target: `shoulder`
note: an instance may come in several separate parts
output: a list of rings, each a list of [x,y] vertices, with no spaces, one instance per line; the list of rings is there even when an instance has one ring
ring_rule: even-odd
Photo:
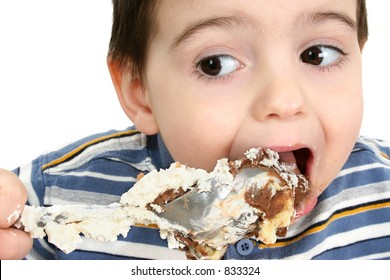
[[[160,162],[153,159],[157,156],[152,145],[154,141],[134,128],[123,130],[113,130],[89,136],[42,155],[30,163],[22,166],[16,171],[29,191],[29,203],[36,205],[68,204],[72,203],[95,204],[107,204],[119,200],[121,194],[125,192],[136,182],[136,178],[139,173],[146,173],[159,167],[154,164]]]
[[[354,147],[354,148],[342,169],[332,183],[325,191],[323,196],[326,197],[332,196],[343,193],[349,193],[351,197],[359,197],[363,195],[366,197],[371,196],[372,193],[376,193],[384,191],[390,192],[390,143],[386,141],[364,137],[359,137]]]
[[[361,164],[368,163],[376,162],[380,162],[386,165],[390,165],[390,142],[383,140],[361,136],[357,140],[357,141],[352,152],[349,161],[356,161]]]
[[[103,159],[115,161],[125,162],[131,165],[138,163],[135,168],[148,170],[154,168],[145,164],[144,168],[139,164],[148,157],[147,136],[132,128],[120,131],[116,130],[112,130],[87,137],[45,154],[42,157],[42,164],[41,168],[44,173],[51,173],[62,172],[79,168],[84,167],[89,163],[96,163],[99,159]],[[94,164],[89,166],[91,169],[102,167]]]

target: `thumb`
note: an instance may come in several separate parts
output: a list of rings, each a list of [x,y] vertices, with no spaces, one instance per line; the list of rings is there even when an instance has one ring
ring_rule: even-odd
[[[25,204],[27,200],[27,193],[25,188],[23,184],[17,176],[13,173],[4,169],[0,169],[0,228],[4,229],[10,227],[16,220],[23,209]]]

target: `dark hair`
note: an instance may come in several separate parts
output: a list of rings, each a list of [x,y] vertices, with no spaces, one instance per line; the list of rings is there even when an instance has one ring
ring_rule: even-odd
[[[363,49],[364,45],[366,42],[368,38],[369,31],[368,30],[367,11],[366,6],[366,1],[364,0],[357,0],[357,17],[356,15],[357,23],[357,31],[358,41],[361,49]]]
[[[113,0],[113,20],[111,37],[108,56],[117,66],[120,71],[124,71],[125,69],[129,69],[134,77],[138,77],[143,78],[150,42],[157,29],[155,24],[156,4],[156,0]],[[357,0],[357,34],[360,47],[362,48],[367,40],[368,34],[367,13],[365,0]]]
[[[144,71],[149,46],[156,27],[154,23],[155,15],[155,0],[113,0],[113,20],[111,36],[108,55],[112,62],[116,64],[119,70],[130,69],[133,76],[142,78]]]

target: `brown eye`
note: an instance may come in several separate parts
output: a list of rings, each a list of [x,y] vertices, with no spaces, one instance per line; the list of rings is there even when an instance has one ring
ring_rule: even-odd
[[[300,57],[302,61],[302,62],[314,65],[320,65],[323,60],[323,55],[322,51],[320,47],[311,47],[303,52]]]
[[[209,57],[201,61],[199,65],[201,71],[206,74],[212,76],[217,76],[220,72],[222,68],[221,62],[219,58],[220,57],[214,56],[213,57]]]
[[[326,66],[334,63],[339,59],[341,54],[344,54],[341,50],[335,47],[331,46],[312,46],[304,51],[300,56],[301,61],[308,64],[316,66]]]
[[[204,58],[198,62],[198,71],[202,74],[206,76],[211,76],[218,77],[227,75],[230,73],[235,71],[240,68],[240,62],[233,57],[229,55],[215,55]]]

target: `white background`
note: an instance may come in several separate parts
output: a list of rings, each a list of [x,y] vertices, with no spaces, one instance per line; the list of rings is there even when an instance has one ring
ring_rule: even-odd
[[[0,167],[11,169],[37,156],[41,153],[91,134],[112,129],[123,129],[131,124],[120,107],[115,94],[106,65],[106,57],[111,25],[111,1],[107,0],[18,0],[12,1],[0,0]],[[370,36],[364,52],[364,77],[365,111],[362,134],[378,138],[390,140],[390,128],[387,123],[390,116],[389,100],[390,92],[390,1],[382,0],[368,0]]]

